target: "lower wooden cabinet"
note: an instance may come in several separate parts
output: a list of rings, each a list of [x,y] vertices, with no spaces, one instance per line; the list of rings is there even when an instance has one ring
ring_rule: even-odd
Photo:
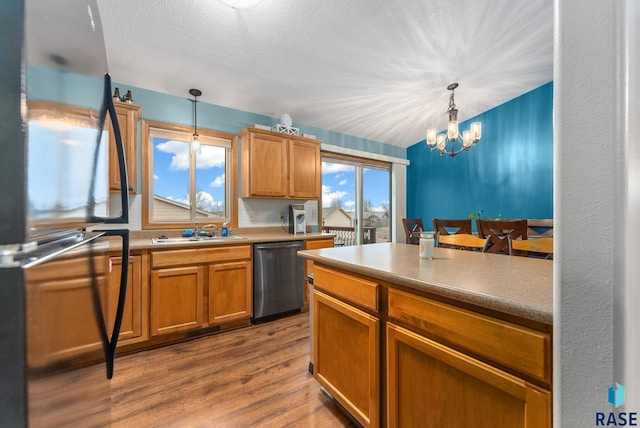
[[[451,426],[485,428],[514,428],[518,427],[543,428],[551,426],[551,400],[550,393],[523,380],[420,335],[388,322],[386,331],[387,343],[387,403],[388,427]]]
[[[233,321],[235,326],[239,325],[238,320],[245,320],[249,325],[252,314],[252,245],[239,245],[235,246],[218,246],[199,249],[189,249],[158,251],[151,252],[150,258],[151,272],[151,336],[191,330],[214,325],[218,325]]]
[[[146,257],[143,265],[143,255],[133,255],[129,257],[127,291],[121,328],[118,343],[118,347],[148,339],[148,290],[146,277],[148,273],[146,266]],[[110,257],[111,269],[109,287],[109,327],[114,325],[119,296],[120,280],[122,268],[122,257]]]
[[[209,266],[209,278],[208,285],[209,307],[208,320],[210,324],[216,324],[245,318],[250,319],[252,315],[252,265],[251,261],[240,261],[236,262],[217,263]]]
[[[314,376],[318,381],[359,423],[366,427],[379,427],[380,403],[380,378],[379,374],[380,322],[378,318],[323,293],[314,290]]]
[[[189,330],[201,327],[203,323],[203,290],[205,278],[205,271],[203,266],[189,266],[173,268],[154,269],[151,274],[151,298],[150,311],[152,336]]]
[[[405,427],[543,428],[551,427],[552,413],[551,392],[552,378],[550,325],[523,325],[426,297],[371,278],[316,264],[313,300],[313,355],[315,378],[362,426]]]
[[[27,344],[26,354],[28,367],[37,368],[63,363],[65,364],[104,359],[101,329],[106,327],[108,303],[108,255],[75,256],[72,251],[56,260],[38,265],[25,270],[27,285],[25,289]],[[97,314],[105,317],[98,319]]]

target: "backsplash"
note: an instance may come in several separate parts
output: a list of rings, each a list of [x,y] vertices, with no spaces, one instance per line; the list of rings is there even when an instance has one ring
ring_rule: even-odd
[[[238,227],[283,227],[288,228],[288,208],[290,204],[304,204],[306,213],[306,223],[308,228],[311,227],[311,231],[317,231],[318,223],[318,201],[315,200],[305,201],[269,199],[246,199],[238,198]],[[126,227],[132,230],[142,230],[142,195],[138,194],[129,196],[129,217],[130,221],[128,225],[111,225],[111,228],[119,228]],[[110,197],[110,208],[112,215],[119,211],[120,203],[119,195],[113,194]],[[284,215],[284,219],[280,218],[282,212]],[[101,225],[102,229],[109,225]]]
[[[266,227],[279,226],[288,227],[288,212],[290,204],[305,204],[306,222],[307,226],[318,227],[318,201],[314,200],[307,201],[259,199],[246,199],[238,198],[238,221],[239,227]],[[284,214],[284,219],[281,219],[281,214]]]

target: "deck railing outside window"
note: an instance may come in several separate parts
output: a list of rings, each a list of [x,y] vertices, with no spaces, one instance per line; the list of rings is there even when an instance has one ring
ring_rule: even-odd
[[[322,227],[323,232],[335,235],[335,246],[349,246],[356,245],[356,236],[354,227],[326,226]],[[364,244],[376,243],[376,227],[364,227],[363,238]]]

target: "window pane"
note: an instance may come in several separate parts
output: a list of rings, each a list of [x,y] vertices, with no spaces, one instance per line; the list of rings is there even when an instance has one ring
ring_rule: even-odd
[[[363,223],[365,230],[365,241],[369,233],[369,242],[390,242],[390,234],[389,230],[390,218],[390,173],[386,170],[363,168]]]
[[[153,147],[153,186],[152,217],[154,221],[190,221],[190,204],[189,200],[190,186],[190,174],[189,165],[190,159],[189,142],[172,140],[154,137],[152,141]]]
[[[322,212],[321,225],[325,231],[336,235],[336,245],[356,245],[356,236],[354,227],[355,203],[356,199],[355,186],[355,165],[326,161],[322,161]]]
[[[221,147],[202,145],[200,154],[196,156],[196,218],[205,217],[218,217],[216,218],[228,217],[225,211],[226,189],[226,173],[225,169],[226,153],[226,149]]]

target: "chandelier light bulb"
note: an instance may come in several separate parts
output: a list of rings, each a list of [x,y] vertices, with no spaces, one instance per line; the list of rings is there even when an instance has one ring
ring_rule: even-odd
[[[447,136],[449,140],[455,140],[457,139],[459,135],[458,122],[456,121],[449,121],[448,125]]]
[[[426,134],[426,139],[427,143],[431,148],[435,147],[436,144],[437,130],[436,128],[428,128]]]
[[[475,122],[471,124],[471,131],[473,136],[474,142],[475,142],[481,138],[481,132],[482,126],[480,122]]]

